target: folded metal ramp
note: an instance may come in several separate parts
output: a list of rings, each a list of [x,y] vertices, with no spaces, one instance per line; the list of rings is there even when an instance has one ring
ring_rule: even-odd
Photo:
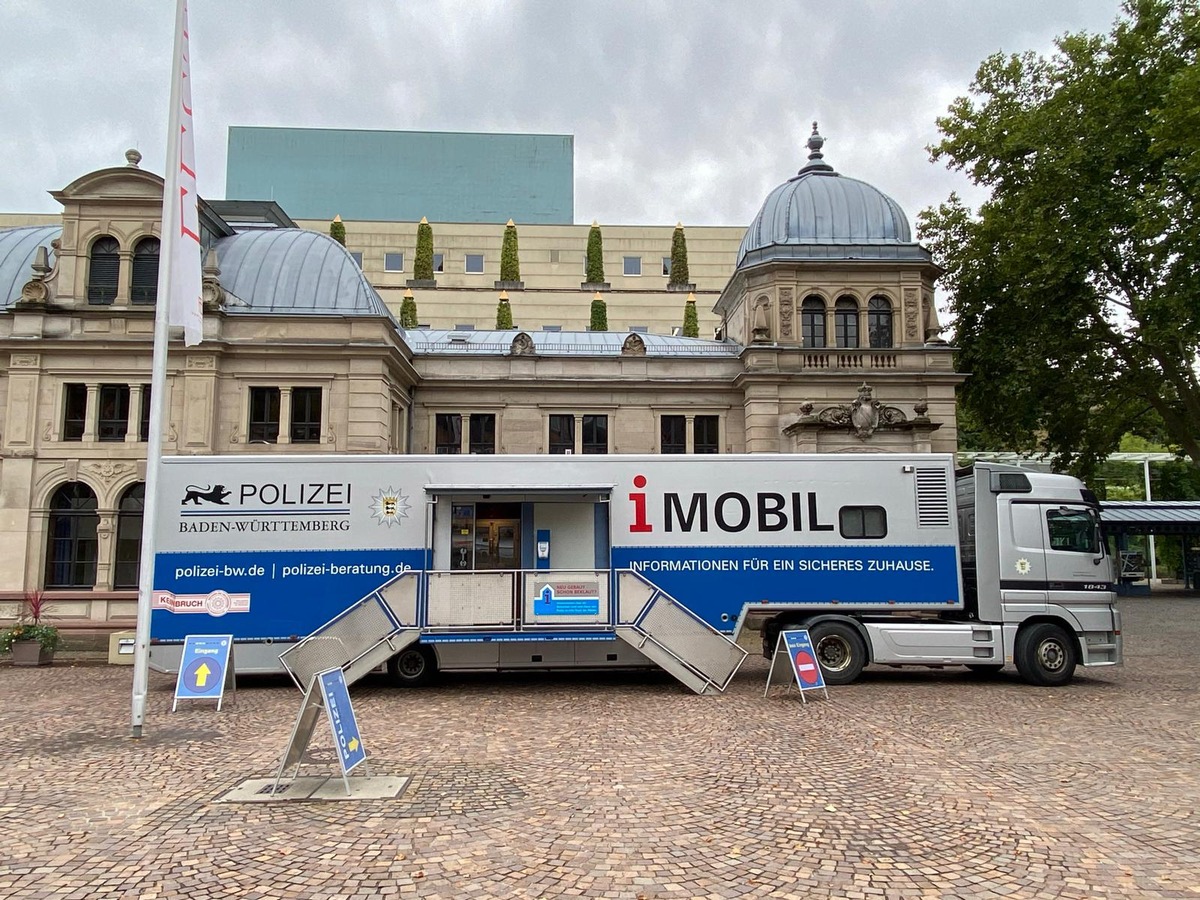
[[[630,569],[618,572],[619,619],[616,634],[698,694],[723,692],[748,654],[746,650],[737,645],[644,577]]]
[[[280,661],[298,687],[305,691],[315,674],[333,668],[342,668],[348,685],[357,681],[419,638],[420,630],[416,624],[417,611],[418,573],[410,572],[399,576],[357,602],[280,655]]]

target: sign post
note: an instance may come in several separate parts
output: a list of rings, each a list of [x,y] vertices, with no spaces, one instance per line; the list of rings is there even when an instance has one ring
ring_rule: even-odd
[[[220,712],[226,684],[231,685],[234,696],[236,696],[236,683],[232,635],[188,635],[185,640],[172,708],[175,712],[179,700],[215,699]]]
[[[352,795],[348,777],[349,772],[360,764],[364,764],[364,770],[369,778],[369,770],[366,766],[366,750],[359,733],[343,670],[337,667],[315,674],[308,687],[271,792],[278,793],[280,781],[288,768],[299,767],[323,707],[330,726],[347,795]]]
[[[790,671],[799,690],[803,702],[807,703],[805,691],[820,689],[828,700],[828,693],[812,642],[807,629],[780,632],[772,659],[764,692],[765,698],[777,673],[781,657],[786,657]],[[788,679],[789,687],[792,679]]]

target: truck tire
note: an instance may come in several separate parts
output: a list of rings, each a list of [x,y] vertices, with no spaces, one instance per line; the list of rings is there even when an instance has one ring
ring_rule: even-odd
[[[849,684],[857,679],[868,661],[866,645],[858,631],[851,625],[841,622],[829,621],[816,624],[809,629],[815,655],[827,684],[838,685]]]
[[[1018,632],[1014,656],[1018,673],[1026,683],[1041,686],[1061,686],[1070,682],[1078,661],[1078,650],[1074,636],[1058,625],[1042,622],[1024,627]]]
[[[423,644],[413,644],[402,650],[388,661],[387,666],[388,675],[393,684],[403,687],[415,687],[430,683],[437,671],[437,661],[432,649]]]

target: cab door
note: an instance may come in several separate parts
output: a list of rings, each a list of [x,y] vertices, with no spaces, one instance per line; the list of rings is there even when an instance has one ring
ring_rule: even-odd
[[[1044,534],[1045,530],[1039,504],[1014,500],[1000,504],[998,525],[1000,588],[1005,621],[1015,621],[1045,611],[1047,600],[1047,582]]]
[[[1061,504],[1041,504],[1040,509],[1045,528],[1047,599],[1051,603],[1069,606],[1096,602],[1098,593],[1110,591],[1112,578],[1111,560],[1105,551],[1101,536],[1099,515],[1096,511],[1083,505]]]

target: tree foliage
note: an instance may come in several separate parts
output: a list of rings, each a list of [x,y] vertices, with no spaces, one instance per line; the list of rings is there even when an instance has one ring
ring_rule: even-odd
[[[402,300],[400,314],[400,325],[404,328],[409,329],[418,327],[418,313],[415,299],[410,291],[406,290],[405,294]]]
[[[594,296],[591,303],[590,314],[590,330],[596,332],[606,332],[608,329],[606,305],[601,293],[597,292]]]
[[[686,240],[683,227],[681,223],[674,228],[670,258],[671,262],[668,283],[674,285],[685,285],[689,283],[689,277]]]
[[[434,280],[433,263],[433,229],[424,216],[418,225],[416,249],[413,271],[414,278],[420,280]]]
[[[496,330],[507,330],[513,328],[513,320],[510,302],[506,296],[502,295],[498,303],[496,315]]]
[[[516,226],[510,218],[505,228],[502,241],[500,269],[500,281],[515,282],[520,281],[519,257],[518,248],[518,236]]]
[[[339,215],[336,215],[334,219],[331,221],[329,231],[330,237],[345,247],[346,235],[346,229]]]
[[[1110,34],[1062,36],[1052,57],[997,54],[982,62],[967,97],[958,98],[938,121],[943,137],[929,152],[991,193],[974,213],[953,193],[947,202],[919,215],[919,232],[947,271],[943,282],[952,295],[961,370],[971,373],[960,397],[990,443],[1007,448],[1051,451],[1058,465],[1088,474],[1127,432],[1139,432],[1153,419],[1195,464],[1200,464],[1200,387],[1196,368],[1200,335],[1200,91],[1198,0],[1128,0]]]
[[[585,279],[586,283],[598,284],[604,282],[603,250],[601,229],[594,221],[589,232],[586,254]]]
[[[699,338],[699,332],[698,317],[695,298],[694,294],[689,294],[685,305],[682,328],[682,336],[686,337],[695,338]]]

